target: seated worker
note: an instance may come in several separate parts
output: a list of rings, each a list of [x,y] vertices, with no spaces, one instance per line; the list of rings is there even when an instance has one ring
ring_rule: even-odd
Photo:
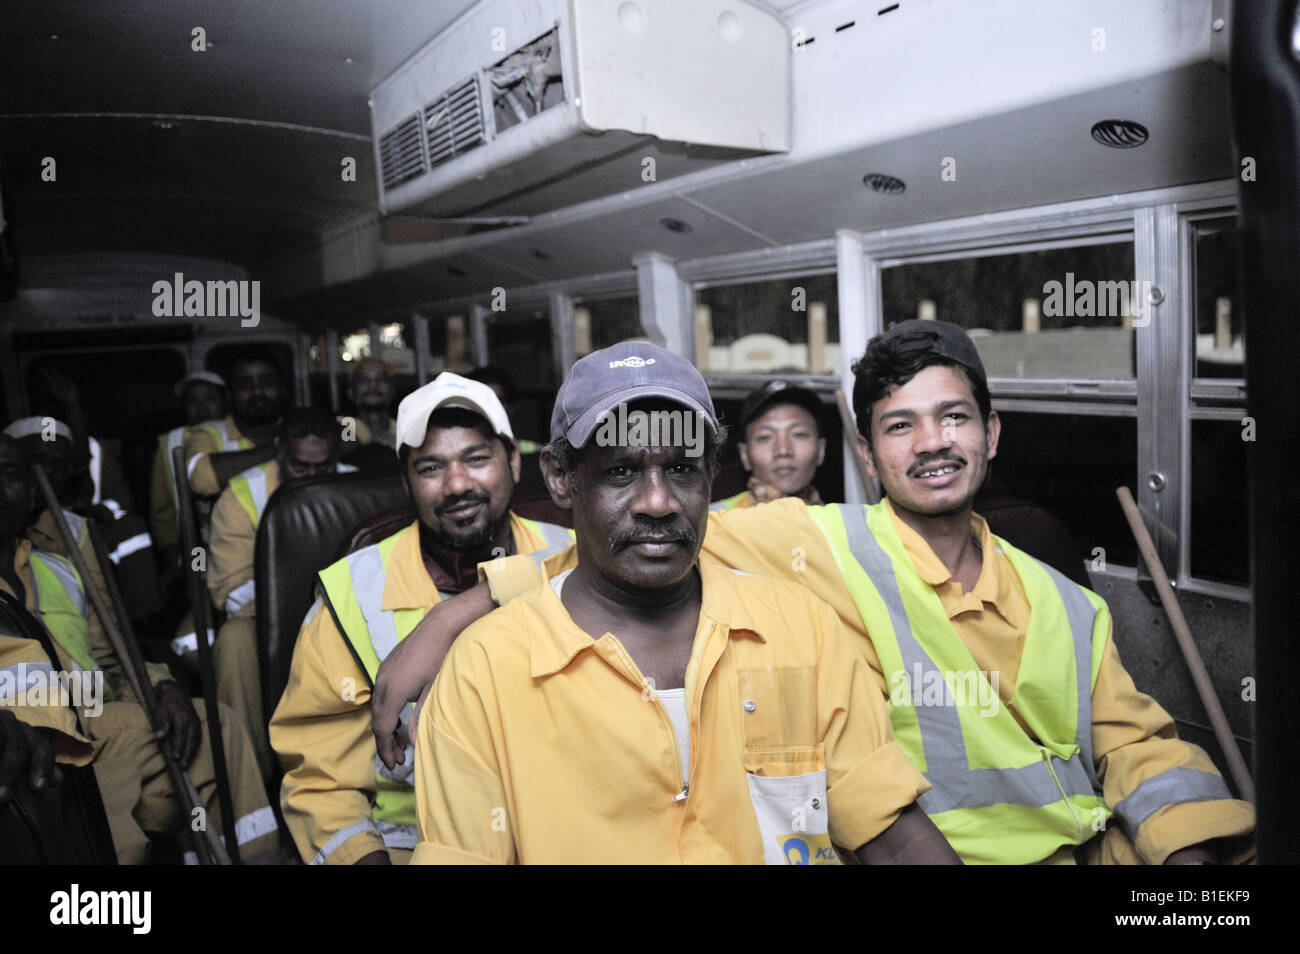
[[[281,799],[284,817],[305,862],[334,864],[407,862],[416,841],[414,788],[410,769],[389,772],[378,761],[370,733],[369,688],[381,661],[435,603],[474,584],[479,561],[566,547],[572,538],[565,529],[520,518],[509,511],[521,464],[506,413],[490,388],[448,372],[405,397],[398,409],[397,435],[403,482],[418,516],[410,526],[333,564],[319,574],[320,597],[310,609],[296,643],[286,688],[270,723],[270,740],[285,770]]]
[[[227,414],[228,394],[225,382],[219,375],[205,370],[188,375],[175,385],[174,392],[181,400],[186,424],[158,436],[158,444],[152,467],[150,486],[150,528],[160,563],[167,577],[175,577],[179,539],[177,515],[177,503],[172,461],[172,451],[181,445],[190,428],[209,421],[221,421]],[[207,513],[202,522],[207,523]]]
[[[240,352],[231,365],[227,379],[230,390],[230,414],[221,420],[211,420],[192,427],[182,441],[189,481],[194,494],[200,498],[215,498],[232,478],[253,466],[269,461],[275,457],[274,439],[277,420],[286,402],[286,390],[278,365],[267,351],[251,348]]]
[[[45,415],[17,420],[6,427],[3,432],[19,440],[27,459],[42,466],[91,574],[93,584],[108,601],[108,591],[89,533],[90,521],[94,521],[131,620],[139,621],[162,609],[157,568],[147,527],[141,516],[125,512],[111,500],[95,506],[91,502],[91,483],[84,456],[78,453],[75,432],[65,423]],[[43,497],[36,491],[38,504],[22,534],[38,549],[68,558],[69,554]]]
[[[267,739],[261,694],[256,632],[256,599],[254,570],[257,530],[269,500],[279,487],[295,480],[349,471],[350,466],[338,464],[340,444],[339,426],[331,415],[318,409],[300,408],[287,411],[278,424],[275,459],[233,476],[213,507],[206,584],[215,606],[226,613],[212,650],[218,698],[236,712],[248,728],[264,778],[274,775],[274,759]],[[186,662],[197,672],[198,662],[197,645],[183,647]]]
[[[825,456],[826,442],[820,427],[821,401],[814,392],[776,379],[756,389],[747,396],[741,411],[738,449],[743,466],[750,475],[749,489],[714,503],[710,508],[724,510],[754,506],[758,503],[787,496],[798,497],[811,504],[820,504],[821,500],[812,481]]]
[[[396,449],[396,422],[390,413],[395,391],[391,370],[386,362],[376,357],[365,357],[354,364],[351,370],[348,395],[355,413],[356,428],[355,433],[356,441],[361,444],[376,443]]]
[[[71,564],[57,556],[35,549],[16,533],[33,500],[33,484],[22,445],[8,435],[0,435],[0,590],[18,601],[46,627],[59,654],[57,665],[63,672],[91,672],[96,691],[82,698],[79,713],[85,736],[95,744],[94,769],[120,864],[143,863],[149,850],[146,832],[172,832],[194,821],[180,813],[154,732],[142,706],[134,700],[122,662],[117,658],[96,614],[89,610],[81,579]],[[166,733],[162,740],[188,770],[204,804],[208,824],[221,825],[213,766],[203,712],[162,665],[147,664]],[[245,858],[276,851],[277,828],[245,729],[230,709],[222,708],[222,733],[227,756],[239,847]]]
[[[794,498],[752,508],[711,514],[704,555],[734,569],[799,582],[830,605],[851,632],[888,704],[896,737],[933,787],[919,802],[966,863],[1210,863],[1233,858],[1236,842],[1253,831],[1254,808],[1233,797],[1206,753],[1178,739],[1171,716],[1136,687],[1120,662],[1105,601],[993,535],[970,505],[998,449],[1000,427],[977,351],[963,330],[943,321],[907,321],[874,338],[853,369],[859,452],[888,495],[880,504],[809,506]],[[374,721],[381,755],[391,761],[397,706],[429,682],[453,633],[493,604],[478,587],[461,600],[436,609],[386,665],[375,693]],[[500,600],[537,583],[536,567],[507,559],[485,567]],[[572,564],[572,551],[547,563],[551,575]]]
[[[575,569],[472,626],[450,650],[421,717],[415,767],[420,833],[414,863],[836,863],[835,846],[853,851],[863,863],[954,861],[958,859],[914,801],[927,786],[891,735],[886,711],[862,660],[830,610],[796,585],[733,573],[698,558],[721,434],[704,378],[689,362],[653,345],[626,343],[585,356],[573,366],[557,397],[543,464],[556,505],[572,510],[579,558]],[[625,434],[605,425],[615,417],[630,422]]]

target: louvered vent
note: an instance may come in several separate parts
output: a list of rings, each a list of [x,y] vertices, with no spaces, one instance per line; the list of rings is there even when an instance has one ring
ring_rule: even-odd
[[[386,191],[425,174],[427,170],[420,131],[420,116],[416,114],[409,117],[383,136],[380,141],[380,157],[383,186]]]
[[[485,134],[478,79],[477,75],[451,88],[424,107],[423,116],[429,166],[433,168],[484,143]]]

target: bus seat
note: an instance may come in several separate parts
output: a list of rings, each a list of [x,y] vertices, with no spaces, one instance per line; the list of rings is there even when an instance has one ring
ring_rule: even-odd
[[[258,645],[264,712],[269,720],[287,682],[294,647],[304,616],[314,599],[315,574],[335,560],[342,544],[351,537],[354,528],[374,515],[390,512],[408,503],[400,479],[349,473],[289,483],[272,495],[258,530],[255,563]]]

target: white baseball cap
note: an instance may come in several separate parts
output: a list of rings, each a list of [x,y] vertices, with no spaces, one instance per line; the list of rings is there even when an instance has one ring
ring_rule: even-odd
[[[497,434],[513,439],[513,433],[505,410],[493,390],[488,385],[445,371],[432,381],[407,395],[399,404],[396,427],[396,448],[399,454],[403,445],[417,448],[423,445],[427,435],[429,415],[440,407],[463,408],[485,417]]]

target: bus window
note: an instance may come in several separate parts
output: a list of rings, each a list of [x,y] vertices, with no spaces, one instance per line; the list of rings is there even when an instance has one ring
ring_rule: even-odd
[[[1240,418],[1231,420],[1195,420],[1191,421],[1190,464],[1190,575],[1196,578],[1245,586],[1249,584],[1248,535],[1244,529],[1249,526],[1245,481],[1247,462],[1247,440],[1242,438],[1247,431]]]
[[[626,340],[638,339],[648,340],[640,318],[640,307],[638,298],[634,295],[616,298],[574,300],[574,331],[577,357],[582,356]]]
[[[998,453],[991,465],[992,475],[1015,496],[1026,498],[1054,512],[1068,526],[1083,552],[1079,556],[1100,570],[1115,564],[1132,567],[1137,561],[1137,549],[1122,512],[1115,502],[1115,489],[1123,484],[1136,492],[1137,454],[1137,425],[1134,417],[999,411],[1002,427]]]
[[[1195,378],[1244,378],[1245,343],[1244,336],[1245,324],[1237,288],[1237,235],[1235,218],[1227,217],[1192,222],[1195,294]]]
[[[517,435],[535,440],[549,433],[550,416],[555,394],[558,388],[548,307],[544,305],[518,307],[504,311],[487,313],[488,363],[506,373],[516,385],[516,402],[512,410],[512,425]]]
[[[885,327],[911,318],[936,318],[952,322],[970,331],[990,378],[1131,379],[1135,377],[1134,315],[1140,322],[1143,303],[1136,284],[1133,245],[1129,241],[902,265],[881,270]]]
[[[840,363],[837,285],[836,275],[832,272],[778,279],[696,287],[696,324],[697,362],[705,373],[835,373]]]

